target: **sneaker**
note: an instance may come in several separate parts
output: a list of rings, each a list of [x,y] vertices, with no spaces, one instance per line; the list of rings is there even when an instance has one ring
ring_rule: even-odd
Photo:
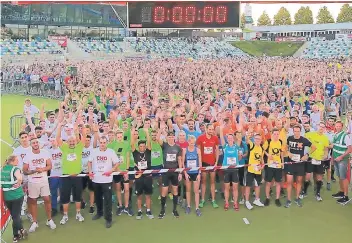
[[[264,204],[259,200],[261,199],[255,199],[253,202],[253,204],[260,207],[264,207]]]
[[[335,180],[334,176],[332,176],[331,179],[332,182],[336,182],[336,178]]]
[[[19,236],[20,234],[19,238],[20,240],[25,239],[28,237],[28,233],[27,230],[23,229],[22,228],[19,232]]]
[[[94,214],[95,208],[94,210],[94,206],[91,206],[89,210],[90,215],[91,214]]]
[[[197,209],[196,210],[196,214],[199,218],[201,216],[201,212],[199,208]]]
[[[97,214],[99,213],[95,214],[92,218],[92,220],[96,220],[100,219],[103,215],[101,214]]]
[[[326,187],[328,191],[331,191],[331,183],[327,183],[327,187]]]
[[[20,238],[16,236],[17,237],[13,237],[13,243],[17,243],[20,239]]]
[[[121,216],[123,211],[124,211],[123,207],[117,207],[116,214],[117,216]]]
[[[337,200],[337,203],[342,204],[344,204],[348,202],[349,200],[348,196],[345,196]]]
[[[179,197],[178,200],[177,204],[180,205],[182,204],[183,200],[183,199]]]
[[[57,215],[58,211],[57,209],[53,208],[51,211],[51,216],[54,217]]]
[[[199,204],[199,208],[203,208],[205,203],[205,200],[201,200]]]
[[[175,218],[179,218],[179,214],[177,210],[174,210],[172,213]]]
[[[332,194],[332,197],[336,199],[340,199],[344,197],[344,193],[340,191],[338,193]]]
[[[319,193],[317,193],[315,197],[317,201],[322,201],[323,200]]]
[[[219,208],[218,203],[217,205],[216,201],[212,201],[212,204],[213,208]]]
[[[37,222],[33,222],[30,227],[29,229],[29,233],[32,233],[36,231],[36,230],[39,226]]]
[[[66,224],[68,220],[68,216],[66,215],[64,215],[61,220],[60,223],[62,225]]]
[[[163,219],[165,216],[165,210],[161,210],[158,216],[159,219]]]
[[[131,208],[127,207],[129,208],[125,208],[123,209],[123,213],[124,213],[131,217],[135,214],[134,213]]]
[[[235,211],[239,211],[239,207],[238,203],[234,203],[233,207]]]
[[[143,215],[142,211],[138,211],[136,218],[137,220],[141,220],[143,216]]]
[[[48,220],[47,219],[46,225],[52,229],[52,230],[55,229],[56,229],[56,225],[52,219]]]
[[[76,220],[80,221],[78,222],[83,222],[84,221],[84,217],[82,216],[80,212],[76,214]]]
[[[224,208],[224,209],[226,212],[229,208],[229,204],[227,203],[225,203]]]
[[[281,207],[282,206],[280,200],[281,199],[277,199],[275,200],[275,204],[277,207]]]
[[[264,204],[265,206],[269,206],[270,204],[270,199],[268,198],[266,198]]]
[[[107,228],[111,228],[112,226],[112,221],[106,221],[105,224],[106,229]]]
[[[86,204],[83,200],[81,203],[81,209],[85,209],[86,205]]]
[[[252,210],[253,208],[253,207],[249,201],[247,201],[246,200],[245,205],[248,210]]]
[[[303,198],[307,197],[307,193],[306,193],[302,191],[299,196],[299,199],[305,199]]]
[[[285,206],[285,208],[289,208],[291,206],[292,202],[289,200],[287,200]]]
[[[239,202],[240,205],[244,205],[245,204],[245,200],[242,198]]]
[[[145,212],[147,213],[146,214],[149,219],[154,219],[154,216],[150,210]]]
[[[296,203],[298,207],[302,207],[303,206],[300,198],[296,199],[295,198],[295,203]]]
[[[191,210],[191,208],[190,207],[186,207],[185,212],[186,214],[190,214]]]

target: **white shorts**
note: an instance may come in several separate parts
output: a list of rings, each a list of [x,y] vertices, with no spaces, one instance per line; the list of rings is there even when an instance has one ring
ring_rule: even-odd
[[[36,199],[40,197],[50,196],[50,189],[48,181],[40,183],[33,183],[29,182],[28,185],[28,197],[34,199]]]

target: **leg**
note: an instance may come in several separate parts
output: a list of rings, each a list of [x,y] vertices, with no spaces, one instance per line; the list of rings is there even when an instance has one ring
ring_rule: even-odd
[[[138,211],[142,211],[142,195],[143,194],[137,196],[137,205]],[[150,200],[150,197],[149,198]]]
[[[121,188],[121,184],[119,181],[118,183],[114,183],[115,187],[116,196],[117,198],[119,208],[120,206],[121,208],[123,204],[122,203],[122,199]]]
[[[296,199],[298,199],[301,191],[302,186],[303,176],[297,176],[296,179],[297,184],[296,193]]]
[[[43,196],[45,211],[46,211],[47,219],[49,220],[53,219],[51,217],[51,201],[50,196]]]
[[[76,209],[76,213],[79,214],[81,209],[82,190],[82,178],[80,177],[71,178],[73,179],[73,199],[75,203]]]
[[[52,198],[51,199],[51,208],[57,210],[57,200],[58,194],[59,182],[60,178],[49,178],[50,193]]]
[[[267,199],[271,198],[270,197],[270,191],[272,182],[266,182],[265,189],[265,194]]]
[[[188,179],[189,180],[185,180],[186,192],[186,201],[187,207],[190,207],[191,205],[191,186],[192,182]],[[187,173],[186,176],[188,176]]]
[[[204,201],[205,201],[206,187],[207,173],[205,172],[201,174],[201,200]]]
[[[107,222],[111,222],[112,220],[112,199],[111,201],[112,195],[112,183],[103,183],[105,184],[101,184],[102,188],[102,190],[104,198],[104,217]]]
[[[130,187],[128,180],[125,184],[124,182],[124,201],[125,209],[127,209],[129,207]],[[131,204],[130,206],[132,206]]]
[[[193,188],[195,196],[195,208],[198,209],[199,207],[199,201],[200,197],[199,192],[199,188],[200,180],[197,179],[197,180],[193,182]],[[200,175],[199,176],[200,178]]]
[[[224,183],[224,190],[225,204],[229,204],[229,197],[230,183]]]
[[[95,201],[97,209],[97,215],[103,216],[103,194],[101,186],[102,185],[98,183],[94,183],[94,191]]]
[[[212,201],[215,201],[215,185],[216,173],[214,172],[210,172],[210,185],[211,193]]]
[[[234,200],[234,204],[237,204],[238,202],[238,185],[239,187],[238,183],[233,183],[232,188],[232,193]]]
[[[293,179],[293,175],[288,174],[286,175],[287,189],[287,200],[290,201],[291,201],[292,187]]]

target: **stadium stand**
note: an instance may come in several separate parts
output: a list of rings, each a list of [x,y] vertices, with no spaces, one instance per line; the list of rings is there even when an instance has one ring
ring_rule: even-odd
[[[123,53],[124,51],[124,49],[121,43],[123,42],[116,42],[97,40],[78,40],[77,42],[78,46],[86,52],[89,53],[103,52],[108,53]]]
[[[19,40],[21,39],[14,40],[10,40],[6,39],[8,40],[0,40],[1,53],[0,51],[1,56],[27,55],[50,54],[62,54],[62,51],[60,47],[55,43],[45,40],[39,41],[31,40],[33,41]]]
[[[341,39],[329,40],[325,40],[321,38],[315,38],[310,42],[309,43],[307,48],[303,53],[303,57],[310,58],[321,58],[342,57],[346,57],[351,56],[352,44],[352,39]]]

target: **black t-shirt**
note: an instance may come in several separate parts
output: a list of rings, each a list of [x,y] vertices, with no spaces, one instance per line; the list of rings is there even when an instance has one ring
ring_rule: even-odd
[[[181,156],[182,156],[182,149],[176,144],[175,144],[172,146],[168,145],[170,144],[164,142],[162,145],[163,155],[164,161],[164,168],[169,169],[173,169],[178,168],[178,157]]]
[[[291,159],[292,161],[297,162],[301,161],[301,159],[304,155],[305,149],[305,147],[309,147],[313,144],[306,138],[301,136],[299,139],[295,139],[294,136],[289,136],[287,139],[288,150],[293,156]]]
[[[137,167],[139,171],[140,170],[150,170],[151,168],[151,151],[147,149],[146,150],[146,151],[142,153],[136,150],[132,153],[134,158],[135,167]]]

